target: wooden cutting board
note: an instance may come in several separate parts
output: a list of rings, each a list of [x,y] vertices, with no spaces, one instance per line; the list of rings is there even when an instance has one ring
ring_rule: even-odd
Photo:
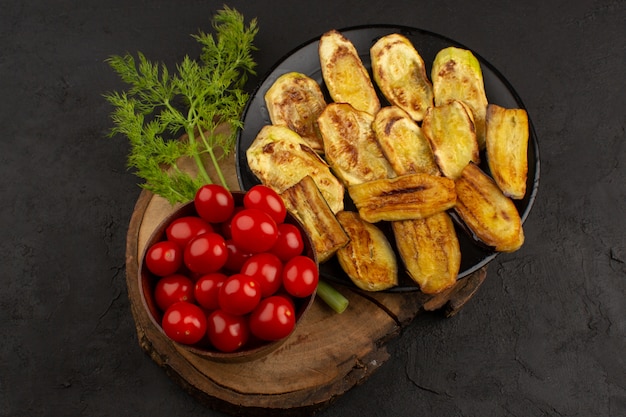
[[[471,298],[485,279],[486,267],[459,281],[455,287],[437,296],[428,296],[418,291],[406,293],[372,293],[364,292],[351,285],[334,285],[350,302],[348,309],[341,314],[335,313],[318,298],[293,334],[279,348],[261,359],[242,363],[220,363],[207,360],[177,347],[153,324],[142,304],[138,276],[138,263],[146,241],[159,223],[174,209],[166,200],[143,190],[136,203],[127,233],[126,276],[130,302],[140,347],[165,371],[167,375],[200,402],[214,409],[234,415],[279,415],[283,416],[310,414],[328,405],[355,385],[362,383],[389,358],[385,345],[420,313],[426,311],[440,310],[447,316],[453,316]],[[233,160],[229,160],[223,166],[232,190],[238,188]]]

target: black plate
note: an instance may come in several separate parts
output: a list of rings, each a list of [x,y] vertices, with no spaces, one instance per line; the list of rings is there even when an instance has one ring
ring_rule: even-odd
[[[253,93],[243,113],[243,129],[239,132],[236,149],[236,167],[240,185],[243,190],[247,190],[259,182],[249,168],[246,157],[246,151],[262,127],[270,122],[264,100],[265,93],[280,75],[293,71],[304,73],[319,82],[328,101],[331,101],[323,81],[318,54],[319,37],[297,48],[277,63]],[[399,33],[407,37],[418,51],[426,64],[427,74],[430,74],[431,66],[436,54],[442,49],[451,46],[467,49],[464,45],[440,35],[419,29],[401,26],[383,25],[361,26],[339,30],[343,35],[353,42],[366,68],[371,69],[369,49],[380,37],[393,33]],[[498,253],[474,240],[472,236],[466,232],[457,216],[451,212],[454,219],[462,255],[459,279],[476,271],[494,259]],[[506,108],[525,108],[521,100],[508,81],[490,64],[477,54],[473,52],[480,62],[488,101]],[[514,201],[524,223],[529,213],[538,190],[539,178],[539,150],[535,133],[530,121],[530,137],[528,149],[528,170],[527,191],[525,199]],[[325,279],[351,285],[350,281],[334,257],[320,266],[320,273]],[[399,260],[399,285],[387,291],[413,291],[420,289],[404,271]],[[394,240],[388,226],[382,221],[379,225],[386,234],[393,246]],[[489,173],[483,152],[481,168]],[[346,207],[354,207],[347,196]],[[387,102],[381,95],[381,104],[387,106]]]

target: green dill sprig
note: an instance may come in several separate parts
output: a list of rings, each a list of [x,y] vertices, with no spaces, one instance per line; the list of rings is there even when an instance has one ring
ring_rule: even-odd
[[[246,26],[243,16],[235,10],[226,6],[213,17],[212,24],[216,36],[201,31],[196,35],[191,35],[201,44],[201,53],[198,61],[187,56],[177,65],[175,73],[170,73],[165,64],[151,62],[139,51],[136,58],[129,54],[110,57],[107,61],[110,66],[129,87],[128,91],[107,93],[103,96],[114,108],[111,115],[114,126],[110,131],[111,136],[119,134],[127,137],[131,146],[127,165],[134,169],[137,176],[145,180],[142,187],[167,199],[171,203],[190,201],[199,187],[212,181],[204,165],[202,155],[207,154],[222,185],[228,186],[219,165],[219,158],[228,155],[234,148],[237,130],[241,127],[240,115],[249,97],[243,89],[249,75],[255,74],[255,62],[251,54],[256,49],[253,44],[258,28],[255,18]],[[198,176],[192,176],[178,167],[177,162],[184,157],[192,158],[198,169]],[[215,133],[216,127],[224,122],[229,128],[227,133]],[[175,140],[184,133],[187,140]]]

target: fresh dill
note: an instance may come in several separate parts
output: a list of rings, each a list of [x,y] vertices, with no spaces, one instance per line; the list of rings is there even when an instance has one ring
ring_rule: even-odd
[[[199,31],[194,37],[202,47],[198,61],[186,56],[176,67],[176,73],[170,73],[165,64],[151,62],[139,51],[136,58],[129,54],[110,57],[107,61],[110,66],[130,88],[126,91],[108,93],[103,96],[114,107],[111,116],[114,125],[109,136],[120,134],[127,137],[131,145],[127,165],[135,171],[136,175],[146,181],[140,186],[165,198],[172,204],[191,200],[199,187],[212,181],[203,162],[203,154],[208,156],[222,185],[228,186],[219,165],[220,158],[232,152],[235,144],[237,131],[241,126],[240,116],[249,96],[243,89],[249,75],[255,74],[255,62],[251,54],[255,49],[253,42],[258,30],[256,18],[246,26],[243,16],[237,11],[226,6],[213,16],[212,25],[216,36]],[[178,167],[177,162],[184,157],[191,158],[197,166],[198,174],[193,176]],[[216,133],[216,126],[226,123],[229,128],[226,133]],[[183,133],[187,138],[177,140]]]

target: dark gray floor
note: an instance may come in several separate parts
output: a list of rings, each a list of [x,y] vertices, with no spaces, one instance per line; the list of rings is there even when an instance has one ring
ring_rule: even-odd
[[[364,384],[348,392],[320,416],[626,416],[626,222],[624,214],[626,195],[625,141],[626,2],[613,0],[545,2],[445,1],[317,1],[228,2],[248,18],[257,17],[261,30],[257,38],[259,73],[264,74],[284,53],[329,29],[376,23],[408,25],[440,33],[466,44],[499,69],[520,95],[531,116],[540,144],[542,162],[540,194],[526,224],[526,244],[518,253],[500,256],[491,264],[485,286],[457,317],[421,316],[388,346],[392,358]],[[208,20],[223,2],[191,1],[0,1],[0,175],[1,179],[0,406],[1,416],[221,416],[202,406],[171,381],[138,347],[124,280],[125,233],[139,190],[135,176],[125,168],[127,145],[122,138],[107,139],[110,108],[102,98],[104,92],[124,87],[103,61],[110,55],[141,50],[149,57],[172,65],[186,54],[197,55],[196,43],[188,34],[210,29]]]

